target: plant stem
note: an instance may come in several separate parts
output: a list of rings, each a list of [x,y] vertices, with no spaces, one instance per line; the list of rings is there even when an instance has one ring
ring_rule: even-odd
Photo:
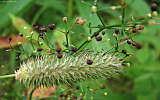
[[[32,100],[32,94],[34,93],[35,89],[36,88],[32,89],[32,90],[29,96],[29,100]]]
[[[66,32],[65,36],[66,36],[67,47],[69,47],[69,41],[68,36],[69,32],[70,31]]]
[[[71,17],[72,17],[72,10],[73,4],[73,0],[69,0],[68,5],[68,16]]]
[[[15,74],[12,74],[8,75],[0,76],[0,79],[10,78],[15,77]]]

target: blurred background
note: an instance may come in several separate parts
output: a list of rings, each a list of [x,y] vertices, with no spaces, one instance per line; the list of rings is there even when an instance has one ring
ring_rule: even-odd
[[[28,32],[19,26],[21,25],[26,26],[31,28],[33,23],[40,25],[56,24],[56,26],[63,30],[64,26],[62,19],[65,15],[69,18],[69,22],[73,18],[80,17],[85,18],[87,22],[85,26],[81,27],[77,26],[73,29],[75,34],[71,34],[71,41],[73,45],[78,46],[89,36],[88,31],[87,25],[90,20],[91,8],[90,6],[82,3],[78,0],[0,0],[0,75],[12,74],[18,68],[21,61],[16,61],[16,57],[17,53],[13,51],[9,52],[5,51],[10,47],[8,40],[8,36],[13,38],[12,44],[15,48],[19,48],[19,41],[23,41],[18,35],[23,32]],[[106,84],[106,90],[101,90],[96,94],[94,96],[94,100],[160,100],[160,42],[160,24],[154,25],[145,25],[144,31],[138,34],[134,40],[142,44],[144,48],[137,50],[127,45],[122,46],[121,49],[125,49],[129,52],[134,54],[134,56],[127,59],[127,61],[131,64],[129,68],[127,68],[125,72],[115,79],[111,79],[104,83]],[[0,100],[27,100],[27,96],[28,90],[22,85],[18,82],[13,78],[6,79],[0,80]],[[156,3],[160,5],[160,0],[126,0],[126,3],[129,5],[126,10],[126,19],[128,19],[132,16],[140,18],[145,17],[149,13],[151,13],[151,7],[152,3]],[[98,0],[98,6],[102,9],[101,14],[104,20],[107,25],[112,25],[120,23],[121,10],[111,10],[110,7],[119,5],[119,0]],[[88,46],[94,50],[108,49],[112,46],[112,42],[108,42],[108,39],[114,40],[108,34],[103,41],[103,43],[98,43],[94,41]],[[57,38],[60,42],[66,39],[57,32],[51,32],[47,34],[52,42]],[[91,20],[95,23],[95,26],[100,23],[99,19],[94,15]],[[106,30],[106,34],[113,33],[114,30]],[[93,0],[83,0],[91,4],[93,4]],[[29,47],[26,43],[23,48],[27,48]],[[28,48],[26,52],[30,53],[31,52]],[[156,20],[156,24],[160,22],[160,20]],[[106,96],[104,96],[104,92],[108,92]],[[157,11],[160,12],[160,6]],[[52,99],[43,99],[46,100],[54,100]],[[157,17],[160,18],[160,16]]]

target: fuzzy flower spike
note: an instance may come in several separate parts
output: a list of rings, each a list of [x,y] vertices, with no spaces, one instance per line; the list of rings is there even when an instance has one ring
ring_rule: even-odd
[[[16,80],[18,80],[22,83],[26,85],[28,87],[36,87],[34,88],[41,87],[46,87],[50,86],[63,84],[71,86],[74,83],[78,81],[82,81],[90,79],[96,79],[110,77],[117,74],[118,72],[122,71],[123,67],[122,66],[122,62],[121,57],[116,56],[118,55],[100,53],[89,52],[87,53],[81,53],[74,55],[64,54],[63,57],[64,58],[58,59],[56,55],[45,55],[40,58],[38,57],[34,59],[35,58],[32,58],[27,61],[22,63],[20,68],[19,70],[15,72]],[[92,60],[92,64],[87,64],[88,58],[91,62]]]

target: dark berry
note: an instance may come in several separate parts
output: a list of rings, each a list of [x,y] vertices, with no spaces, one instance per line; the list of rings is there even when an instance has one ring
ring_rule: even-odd
[[[122,53],[125,54],[128,52],[126,50],[122,50]]]
[[[56,52],[60,53],[61,52],[61,48],[56,48]]]
[[[63,56],[62,54],[58,53],[57,58],[61,59]]]
[[[21,33],[18,35],[21,37],[23,37],[23,34]]]
[[[129,44],[133,43],[129,40],[127,40],[127,43]]]
[[[16,61],[19,61],[20,60],[20,56],[16,56]]]
[[[105,86],[103,85],[99,87],[101,88],[99,89],[105,89]]]
[[[143,30],[144,28],[144,26],[141,26],[140,25],[139,30]]]
[[[67,98],[69,96],[66,94],[64,94],[64,97]]]
[[[95,37],[99,35],[99,32],[94,32],[94,35]]]
[[[61,99],[64,95],[62,94],[60,94]]]
[[[137,42],[135,46],[137,49],[141,49],[142,47],[142,45],[138,43]]]
[[[47,28],[45,26],[42,26],[38,29],[40,30],[38,31],[47,32]]]
[[[105,32],[103,30],[102,35],[105,35]]]
[[[98,41],[101,41],[102,39],[102,37],[100,36],[98,37],[96,37],[97,42]]]
[[[133,28],[132,31],[133,33],[137,33],[137,29],[135,28]]]
[[[81,88],[78,86],[76,86],[76,89],[79,90]]]
[[[32,24],[33,27],[38,26],[36,24]]]
[[[55,28],[55,24],[51,24],[47,26],[49,27],[48,28],[51,30],[53,30]]]
[[[40,32],[39,37],[43,39],[43,33],[41,33]]]
[[[10,37],[8,39],[10,43],[12,40],[12,38]]]
[[[119,29],[115,29],[115,33],[118,34],[120,33],[120,30]]]
[[[37,51],[41,52],[43,49],[41,48],[37,48]]]
[[[77,48],[73,47],[72,50],[74,52],[78,51],[77,50]]]
[[[153,10],[151,11],[156,11],[158,6],[156,3],[153,3],[151,9]]]
[[[35,30],[39,30],[39,26],[37,24],[34,28]]]
[[[87,58],[87,63],[88,65],[92,65],[93,63],[93,61],[88,59]]]
[[[132,42],[132,45],[135,46],[136,46],[136,42]]]

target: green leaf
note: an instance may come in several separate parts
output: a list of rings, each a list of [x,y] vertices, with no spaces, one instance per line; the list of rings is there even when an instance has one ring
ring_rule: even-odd
[[[22,13],[21,11],[29,5],[33,0],[16,0],[16,2],[6,4],[5,8],[2,10],[0,10],[0,28],[4,28],[6,24],[7,25],[9,21],[9,19],[10,19],[8,14],[10,13],[15,15],[21,12]]]

